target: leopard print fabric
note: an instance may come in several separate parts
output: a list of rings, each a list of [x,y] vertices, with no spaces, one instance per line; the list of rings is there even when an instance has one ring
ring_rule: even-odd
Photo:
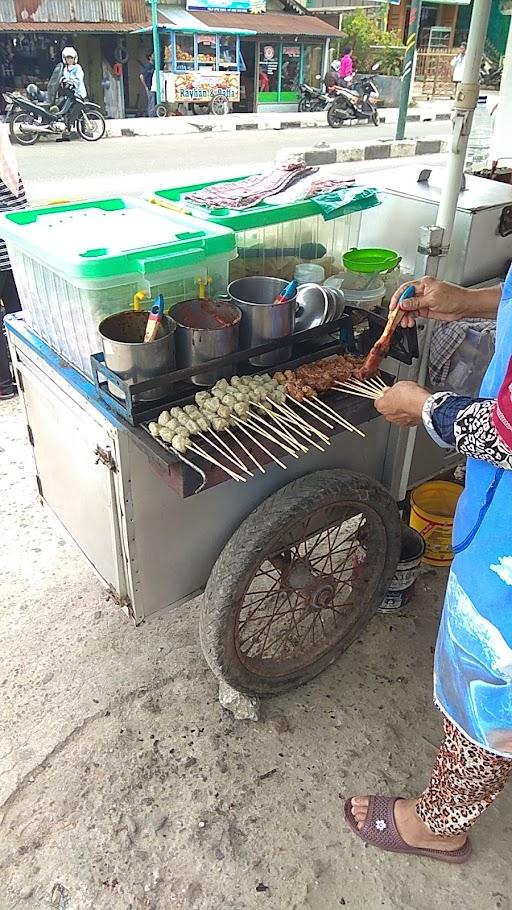
[[[481,814],[496,798],[502,790],[512,772],[512,760],[495,755],[472,743],[450,721],[444,718],[444,738],[440,748],[428,787],[417,802],[416,811],[420,818],[434,834],[448,836],[458,835],[469,829]]]

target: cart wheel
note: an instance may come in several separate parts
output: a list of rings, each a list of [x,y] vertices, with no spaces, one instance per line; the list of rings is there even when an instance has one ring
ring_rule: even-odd
[[[156,106],[155,112],[157,117],[159,118],[163,118],[167,117],[168,111],[167,106],[165,103],[161,103]]]
[[[333,662],[356,639],[381,604],[398,563],[401,541],[401,521],[395,502],[384,488],[368,477],[341,470],[319,471],[290,483],[264,501],[238,528],[218,558],[207,584],[200,617],[200,636],[204,655],[213,673],[241,692],[259,695],[275,695],[310,680]]]

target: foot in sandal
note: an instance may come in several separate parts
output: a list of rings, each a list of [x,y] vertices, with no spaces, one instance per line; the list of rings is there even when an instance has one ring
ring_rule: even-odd
[[[433,834],[416,813],[416,800],[385,797],[366,796],[353,798],[345,802],[345,817],[353,831],[367,843],[387,851],[420,855],[450,863],[461,863],[469,859],[471,851],[470,843],[465,834],[448,837]]]

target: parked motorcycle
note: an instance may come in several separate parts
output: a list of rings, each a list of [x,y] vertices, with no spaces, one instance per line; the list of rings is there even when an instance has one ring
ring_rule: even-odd
[[[85,100],[76,94],[75,87],[71,81],[64,80],[61,85],[60,105],[51,105],[34,85],[37,95],[32,90],[25,96],[15,93],[3,93],[6,104],[5,118],[9,125],[11,137],[18,143],[26,146],[35,144],[42,134],[62,136],[75,129],[82,140],[92,142],[97,141],[105,135],[106,123],[98,105]]]
[[[300,99],[298,105],[298,112],[319,112],[326,109],[328,102],[328,96],[319,89],[308,85],[304,83],[299,86]]]
[[[363,76],[360,80],[354,79],[349,86],[346,82],[334,87],[329,91],[332,99],[328,105],[327,118],[329,126],[335,129],[340,128],[346,120],[365,120],[378,127],[380,121],[379,114],[376,106],[379,96],[378,90],[369,76]]]

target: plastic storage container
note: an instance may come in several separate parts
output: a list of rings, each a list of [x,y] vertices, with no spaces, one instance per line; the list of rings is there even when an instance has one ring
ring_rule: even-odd
[[[140,306],[148,309],[157,293],[163,294],[167,311],[174,303],[197,296],[197,281],[207,282],[211,294],[226,293],[229,261],[236,256],[235,238],[231,231],[203,221],[199,222],[131,198],[108,199],[28,210],[0,216],[0,236],[5,238],[26,321],[36,333],[69,362],[87,375],[91,375],[90,354],[102,350],[98,325],[107,316],[131,308],[135,294],[144,290],[148,296]]]
[[[313,262],[323,267],[326,278],[340,271],[343,253],[358,243],[361,218],[361,212],[338,217],[326,223],[313,200],[308,200],[285,204],[262,203],[248,210],[243,211],[219,208],[208,208],[192,204],[186,195],[216,182],[156,190],[153,197],[165,204],[182,208],[194,217],[202,219],[210,224],[231,228],[236,234],[238,258],[230,263],[230,279],[261,275],[289,280],[293,278],[296,266],[302,262]]]

